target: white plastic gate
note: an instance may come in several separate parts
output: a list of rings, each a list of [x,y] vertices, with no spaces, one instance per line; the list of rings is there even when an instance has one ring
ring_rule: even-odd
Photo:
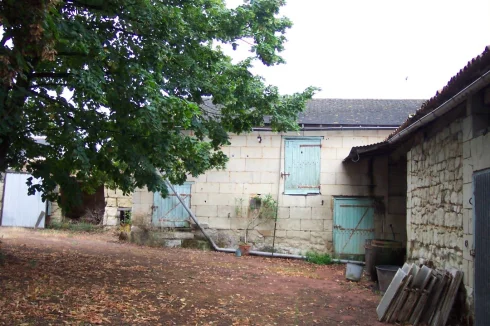
[[[28,189],[27,180],[32,175],[21,173],[6,173],[5,180],[5,187],[1,223],[2,226],[35,227],[41,212],[45,211],[46,204],[41,200],[41,193],[38,192],[34,195],[29,196],[27,193]],[[44,216],[37,227],[44,228],[45,221]],[[38,180],[34,179],[34,183]]]

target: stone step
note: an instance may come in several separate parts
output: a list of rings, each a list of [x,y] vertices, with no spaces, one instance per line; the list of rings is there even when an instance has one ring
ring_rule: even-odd
[[[186,239],[182,240],[182,245],[180,245],[184,248],[198,249],[207,251],[212,249],[211,248],[210,245],[208,241],[191,239]]]

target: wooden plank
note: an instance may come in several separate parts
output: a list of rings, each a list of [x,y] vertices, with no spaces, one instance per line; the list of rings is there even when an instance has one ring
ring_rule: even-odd
[[[445,285],[446,280],[443,273],[437,270],[433,270],[433,274],[437,280],[436,284],[433,290],[429,295],[428,302],[428,307],[424,311],[420,320],[421,323],[429,324],[432,317],[437,306],[438,301],[443,290]]]
[[[432,274],[430,277],[430,282],[428,286],[425,290],[423,290],[422,294],[415,308],[409,321],[410,324],[413,324],[413,326],[417,326],[422,315],[423,310],[426,305],[429,295],[432,291],[438,279]]]
[[[440,317],[438,321],[438,325],[445,326],[449,317],[451,311],[457,294],[459,287],[460,289],[461,282],[463,278],[463,272],[452,268],[449,272],[450,272],[453,277],[441,309]]]
[[[415,277],[412,283],[412,288],[407,299],[400,312],[398,319],[401,323],[408,321],[422,293],[422,291],[425,287],[432,273],[432,270],[426,266],[422,266]]]
[[[44,217],[45,216],[45,212],[43,211],[42,210],[38,218],[34,228],[36,229],[40,226],[39,225]]]
[[[398,317],[400,311],[405,303],[410,291],[411,284],[413,280],[413,276],[409,275],[407,279],[407,281],[402,288],[397,300],[393,306],[386,319],[386,321],[392,323],[396,321]]]
[[[452,276],[449,272],[445,272],[445,276],[444,274],[446,280],[445,285],[442,291],[438,300],[436,309],[435,310],[431,320],[430,321],[430,325],[433,326],[439,326],[440,324],[441,316],[441,312],[444,302],[446,296],[448,292],[450,285],[452,281]]]

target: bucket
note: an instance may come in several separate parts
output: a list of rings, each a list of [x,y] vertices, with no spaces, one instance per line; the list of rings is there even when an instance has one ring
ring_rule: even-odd
[[[376,266],[377,275],[378,279],[379,289],[381,292],[385,292],[391,283],[395,275],[399,268],[398,266],[390,265],[379,265],[381,266]]]
[[[402,242],[398,241],[381,239],[372,239],[369,244],[366,240],[366,268],[370,276],[372,281],[378,281],[377,272],[375,266],[384,265],[403,265],[404,259],[405,251],[402,246]]]
[[[346,279],[353,281],[359,281],[361,277],[363,269],[363,266],[358,264],[351,263],[347,263],[346,266]]]

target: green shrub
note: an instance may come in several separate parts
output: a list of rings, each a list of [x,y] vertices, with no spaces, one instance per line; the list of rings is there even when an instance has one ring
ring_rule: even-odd
[[[330,255],[325,253],[320,253],[312,251],[308,251],[305,255],[308,262],[315,264],[323,265],[327,265],[332,264],[332,259]]]

